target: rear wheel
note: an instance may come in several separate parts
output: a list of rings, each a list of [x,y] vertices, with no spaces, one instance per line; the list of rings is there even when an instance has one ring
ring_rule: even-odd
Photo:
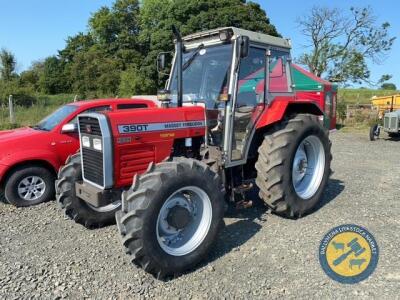
[[[116,213],[117,224],[127,253],[131,255],[133,263],[160,279],[170,275],[178,274],[196,265],[207,253],[216,238],[223,215],[223,199],[222,186],[218,175],[210,170],[208,166],[198,161],[184,158],[176,158],[172,161],[161,163],[154,166],[145,174],[135,178],[132,188],[124,193],[122,199],[122,211]]]
[[[380,132],[380,128],[378,124],[375,124],[370,127],[370,131],[369,135],[370,141],[374,141],[379,138]]]
[[[331,145],[326,131],[315,115],[300,114],[276,126],[273,131],[266,135],[264,141],[258,150],[259,156],[256,166],[257,172],[256,182],[260,190],[260,196],[275,213],[286,217],[295,218],[300,217],[311,211],[320,200],[330,174],[331,152]]]
[[[55,177],[53,173],[46,168],[39,166],[21,166],[14,170],[10,176],[6,180],[4,195],[8,202],[18,207],[27,207],[51,200],[54,196],[54,183]]]
[[[121,201],[116,201],[108,205],[101,207],[95,207],[76,196],[75,185],[75,181],[82,181],[82,172],[80,154],[78,153],[69,158],[66,165],[59,170],[59,179],[56,183],[57,197],[57,201],[59,205],[65,212],[66,216],[78,223],[83,225],[88,228],[98,228],[106,225],[115,223],[115,212],[119,210],[121,205]]]

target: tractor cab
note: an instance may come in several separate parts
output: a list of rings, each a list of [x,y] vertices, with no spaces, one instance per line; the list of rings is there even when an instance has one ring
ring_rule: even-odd
[[[277,96],[292,96],[292,82],[290,68],[290,41],[288,40],[232,27],[211,30],[191,35],[182,38],[176,33],[176,50],[171,73],[167,86],[173,104],[178,106],[192,104],[202,105],[206,108],[207,130],[207,146],[218,147],[223,150],[226,167],[242,164],[247,160],[250,143],[255,131],[257,122],[269,103],[273,101]],[[165,61],[164,57],[160,57],[158,61]]]

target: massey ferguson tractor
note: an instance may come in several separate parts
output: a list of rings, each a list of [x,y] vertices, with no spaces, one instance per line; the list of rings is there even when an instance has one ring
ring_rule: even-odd
[[[254,180],[259,189],[259,196],[273,212],[287,218],[298,218],[312,211],[321,199],[330,174],[331,146],[327,129],[323,126],[325,107],[313,100],[296,97],[291,74],[290,40],[230,27],[201,32],[181,38],[178,30],[174,30],[176,48],[166,89],[159,93],[160,105],[156,107],[122,111],[83,114],[79,116],[80,152],[68,159],[66,165],[60,170],[57,185],[57,199],[67,216],[89,228],[103,226],[116,220],[123,244],[133,263],[159,278],[178,274],[196,265],[210,250],[220,228],[227,204],[246,201],[245,192],[252,187]],[[165,68],[165,53],[158,57],[159,69]]]

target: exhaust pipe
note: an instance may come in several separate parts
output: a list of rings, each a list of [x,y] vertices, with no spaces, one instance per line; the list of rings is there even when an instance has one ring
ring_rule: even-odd
[[[182,107],[183,101],[183,72],[182,68],[183,56],[183,43],[181,35],[179,31],[175,25],[172,25],[172,28],[173,34],[176,40],[176,46],[175,44],[176,52],[176,57],[177,79],[177,105],[178,107]]]

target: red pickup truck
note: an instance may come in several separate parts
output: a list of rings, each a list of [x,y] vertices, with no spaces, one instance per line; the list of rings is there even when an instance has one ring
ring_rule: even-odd
[[[152,107],[156,106],[155,102],[149,99],[106,99],[75,102],[61,107],[34,126],[12,130],[0,131],[0,198],[16,206],[30,206],[53,199],[55,191],[54,184],[58,170],[65,162],[68,157],[79,149],[79,139],[77,127],[77,115],[81,113]]]

